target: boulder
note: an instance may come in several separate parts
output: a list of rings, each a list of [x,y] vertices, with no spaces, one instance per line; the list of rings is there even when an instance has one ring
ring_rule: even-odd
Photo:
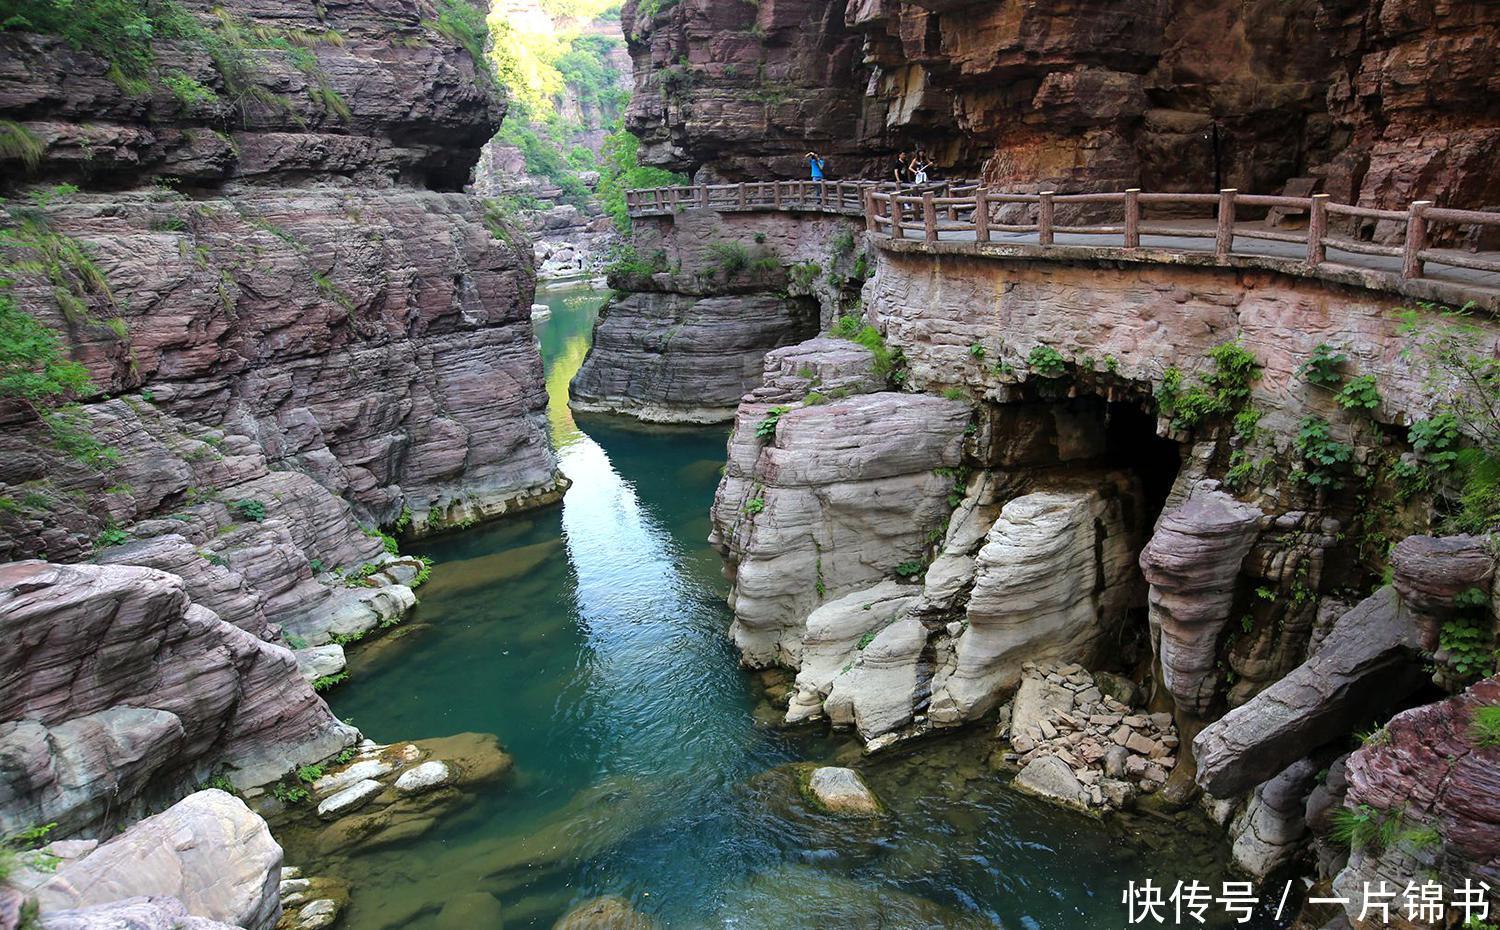
[[[1026,764],[1017,775],[1013,783],[1018,788],[1041,797],[1072,807],[1087,809],[1090,802],[1090,794],[1081,783],[1071,767],[1063,760],[1055,756],[1039,756]]]
[[[44,911],[76,910],[142,896],[175,898],[192,915],[250,930],[272,930],[280,915],[279,886],[282,852],[263,821],[234,796],[212,789],[194,793],[161,813],[134,824],[81,859],[66,864],[34,892]]]
[[[825,766],[812,770],[807,780],[808,790],[822,807],[834,813],[873,814],[881,812],[880,804],[858,773],[849,768]]]
[[[504,924],[503,914],[504,910],[499,900],[493,895],[486,892],[471,892],[453,897],[444,903],[435,920],[436,930],[503,930]]]
[[[1241,565],[1257,537],[1264,515],[1258,508],[1207,486],[1194,487],[1182,505],[1162,515],[1151,538],[1140,555],[1140,567],[1150,587],[1150,621],[1162,668],[1163,682],[1181,710],[1197,715],[1205,715],[1216,696],[1218,683],[1214,673],[1219,635],[1228,619]]]
[[[1012,702],[1010,729],[1012,734],[1025,733],[1034,728],[1040,728],[1041,723],[1049,720],[1054,713],[1072,711],[1076,694],[1071,689],[1039,676],[1027,676],[1022,681]]]
[[[326,758],[353,741],[356,731],[339,722],[299,674],[292,653],[226,622],[191,599],[181,578],[152,569],[119,565],[59,565],[32,561],[0,565],[0,833],[56,821],[60,835],[111,826],[146,811],[146,798],[221,768],[237,786],[264,785],[292,767]]]
[[[1262,881],[1297,854],[1307,829],[1304,819],[1306,800],[1314,785],[1319,766],[1311,759],[1304,758],[1256,788],[1243,810],[1234,820],[1229,831],[1232,838],[1231,854],[1238,867]]]
[[[605,896],[586,901],[572,908],[553,926],[553,930],[655,930],[657,923],[650,918],[636,911],[629,901],[616,896]]]
[[[136,896],[98,905],[74,909],[50,910],[42,915],[40,923],[42,930],[238,930],[231,925],[189,914],[181,902],[175,898],[160,896]]]
[[[1389,882],[1403,888],[1409,881],[1423,882],[1428,869],[1437,869],[1444,886],[1459,885],[1466,879],[1488,882],[1492,889],[1500,888],[1500,748],[1476,733],[1475,714],[1479,709],[1500,706],[1500,675],[1478,682],[1458,696],[1404,711],[1390,720],[1381,733],[1351,755],[1346,765],[1348,807],[1368,807],[1381,822],[1398,817],[1404,841],[1387,844],[1366,844],[1351,850],[1347,866],[1335,877],[1334,888],[1342,895],[1354,894],[1354,904],[1346,906],[1351,922],[1358,926],[1358,895],[1368,883]],[[1436,844],[1414,844],[1408,838],[1427,829],[1436,833]]]
[[[1441,623],[1453,615],[1455,595],[1475,587],[1489,597],[1495,570],[1495,557],[1488,537],[1472,536],[1437,537],[1414,535],[1401,540],[1391,553],[1394,585],[1405,606],[1411,610],[1420,627],[1422,649],[1436,652]]]
[[[1110,475],[1068,487],[1025,494],[1006,502],[978,555],[973,588],[966,610],[967,628],[954,642],[956,662],[951,674],[933,684],[932,715],[935,722],[954,724],[982,716],[1020,682],[1023,662],[1055,659],[1092,661],[1100,643],[1117,630],[1140,595],[1132,562],[1140,537],[1131,515],[1139,512],[1137,487],[1123,475]]]
[[[809,614],[800,644],[792,649],[792,657],[800,666],[796,679],[797,693],[790,703],[786,719],[788,723],[795,723],[821,713],[823,700],[828,694],[835,679],[858,658],[880,631],[906,610],[917,598],[912,586],[886,581],[871,588],[855,592],[824,604]]]
[[[1306,753],[1386,713],[1427,681],[1417,651],[1419,646],[1416,625],[1392,588],[1385,587],[1340,617],[1316,654],[1276,683],[1202,730],[1193,742],[1198,784],[1213,797],[1228,798],[1276,775]]]
[[[869,743],[875,739],[895,732],[913,721],[920,698],[922,675],[919,667],[928,639],[928,632],[922,623],[913,617],[908,616],[884,627],[862,651],[852,667],[835,678],[824,707],[829,720],[836,726],[854,725],[862,739]]]
[[[295,650],[294,654],[299,672],[305,680],[311,683],[323,678],[338,675],[347,665],[343,646],[335,643],[329,643],[324,645]]]

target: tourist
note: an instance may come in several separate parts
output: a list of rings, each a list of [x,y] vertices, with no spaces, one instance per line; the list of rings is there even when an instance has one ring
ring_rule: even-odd
[[[931,162],[927,160],[920,154],[912,160],[911,169],[913,173],[913,183],[920,185],[928,183],[928,170],[931,166]]]
[[[908,183],[909,175],[909,167],[912,157],[909,152],[903,151],[898,154],[897,158],[896,165],[893,171],[894,180],[899,186]]]
[[[805,156],[809,164],[811,177],[812,180],[823,180],[826,161],[816,153],[810,151]]]

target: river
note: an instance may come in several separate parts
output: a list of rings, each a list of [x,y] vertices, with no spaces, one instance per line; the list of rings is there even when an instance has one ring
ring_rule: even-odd
[[[335,711],[381,742],[473,731],[496,733],[515,761],[514,775],[408,846],[301,864],[352,880],[354,898],[343,925],[351,930],[437,927],[436,911],[455,895],[484,890],[501,900],[507,928],[548,927],[573,903],[602,894],[619,895],[670,928],[819,928],[993,927],[1068,930],[1125,926],[1121,894],[1128,881],[1223,880],[1224,840],[1204,822],[1114,818],[1105,824],[1014,793],[986,765],[994,743],[982,729],[871,763],[861,759],[853,738],[816,730],[785,732],[730,648],[719,558],[707,545],[707,514],[724,456],[724,429],[648,428],[604,418],[574,418],[566,404],[567,385],[586,353],[603,292],[575,289],[539,293],[551,311],[537,326],[550,395],[549,417],[562,468],[573,483],[562,505],[412,546],[438,565],[400,642],[355,651],[351,681],[330,695]],[[876,823],[842,820],[809,811],[783,766],[808,759],[858,765],[890,811]]]

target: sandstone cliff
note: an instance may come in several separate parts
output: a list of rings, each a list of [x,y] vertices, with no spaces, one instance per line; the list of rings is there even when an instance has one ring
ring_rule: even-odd
[[[1316,175],[1336,197],[1374,205],[1401,204],[1420,196],[1471,209],[1500,202],[1500,181],[1488,167],[1500,130],[1493,77],[1500,11],[1488,3],[1428,4],[1406,0],[1113,1],[1084,4],[866,0],[776,0],[742,5],[683,0],[674,4],[626,4],[624,19],[639,90],[630,110],[630,127],[645,140],[644,156],[655,163],[727,177],[796,177],[806,172],[800,157],[809,147],[826,152],[836,177],[889,177],[896,151],[922,146],[951,174],[979,175],[1004,188],[1203,190],[1230,187],[1273,193],[1290,177]]]
[[[555,499],[562,489],[546,434],[544,382],[528,315],[535,281],[529,240],[459,191],[505,110],[479,53],[483,13],[454,0],[410,3],[364,0],[343,6],[156,4],[155,41],[106,43],[39,34],[13,19],[0,34],[0,158],[7,198],[0,228],[6,305],[52,329],[93,380],[63,435],[41,423],[28,403],[0,400],[0,539],[7,634],[0,652],[1,797],[7,827],[57,820],[67,832],[109,830],[219,771],[244,788],[335,753],[354,738],[309,688],[284,642],[302,649],[394,622],[412,606],[422,563],[396,556],[376,528],[423,533]]]

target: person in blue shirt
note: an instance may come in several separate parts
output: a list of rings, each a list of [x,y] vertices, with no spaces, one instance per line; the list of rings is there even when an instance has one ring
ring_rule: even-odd
[[[808,152],[805,156],[810,167],[811,179],[816,180],[823,180],[825,176],[824,171],[826,163],[825,159],[814,152]]]

